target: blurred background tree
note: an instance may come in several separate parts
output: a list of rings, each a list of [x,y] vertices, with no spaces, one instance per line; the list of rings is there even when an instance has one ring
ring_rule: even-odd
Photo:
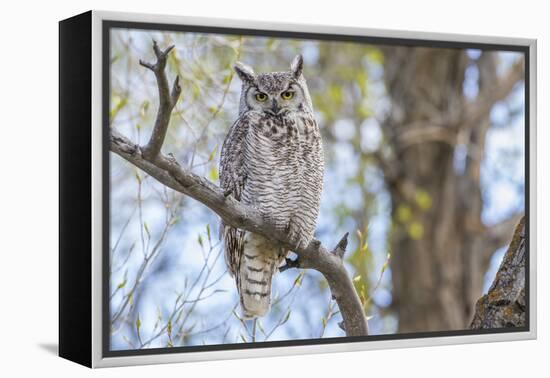
[[[482,177],[487,133],[492,124],[490,117],[491,110],[496,103],[505,99],[523,77],[523,61],[518,59],[502,78],[498,74],[498,54],[490,51],[480,53],[474,60],[464,50],[388,47],[383,49],[385,58],[384,80],[391,102],[391,109],[383,124],[385,135],[385,148],[389,150],[390,158],[381,157],[384,174],[391,197],[393,225],[391,245],[395,257],[392,262],[393,282],[393,306],[399,319],[399,331],[406,332],[458,329],[462,328],[472,319],[474,303],[483,291],[484,275],[495,250],[506,245],[511,239],[513,229],[521,216],[512,211],[511,216],[490,227],[483,222],[484,203]],[[477,70],[477,94],[470,99],[464,89],[467,70]]]
[[[219,154],[222,141],[237,114],[240,85],[231,67],[239,59],[261,71],[286,70],[296,53],[304,54],[305,72],[323,137],[326,157],[325,187],[316,237],[333,246],[347,230],[353,233],[345,260],[368,315],[371,334],[464,329],[470,324],[476,300],[486,291],[524,205],[524,112],[523,55],[518,53],[474,50],[371,45],[337,42],[113,29],[111,36],[111,126],[138,143],[148,140],[158,103],[154,76],[138,64],[139,59],[152,62],[151,38],[162,46],[175,45],[168,67],[169,78],[179,75],[183,92],[171,120],[163,150],[197,173],[217,183]],[[342,319],[321,275],[314,271],[288,271],[275,277],[273,309],[268,316],[253,323],[240,318],[235,285],[227,273],[218,236],[218,220],[214,213],[195,201],[170,190],[111,153],[111,344],[113,349],[140,348],[344,336],[337,323]]]

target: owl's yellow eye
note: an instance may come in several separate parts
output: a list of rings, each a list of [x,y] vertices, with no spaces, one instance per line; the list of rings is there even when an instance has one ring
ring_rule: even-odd
[[[293,98],[294,96],[294,92],[292,91],[286,91],[282,93],[281,96],[284,100],[289,100]]]
[[[264,102],[266,101],[268,97],[265,93],[260,92],[255,95],[256,100],[260,102]]]

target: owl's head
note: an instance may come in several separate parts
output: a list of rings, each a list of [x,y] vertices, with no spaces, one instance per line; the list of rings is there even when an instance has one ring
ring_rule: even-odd
[[[273,115],[279,115],[286,112],[312,110],[311,100],[305,79],[303,75],[303,59],[301,55],[297,55],[292,62],[288,71],[256,74],[252,68],[238,61],[234,68],[243,83],[239,111],[240,114],[252,110]]]

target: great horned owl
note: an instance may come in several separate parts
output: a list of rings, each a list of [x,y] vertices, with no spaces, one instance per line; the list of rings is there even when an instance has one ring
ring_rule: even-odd
[[[298,55],[293,61],[288,71],[257,74],[249,67],[239,62],[234,67],[242,82],[242,88],[238,118],[229,131],[221,150],[220,177],[222,189],[237,200],[258,210],[264,218],[270,220],[279,230],[287,233],[291,243],[297,247],[306,247],[313,237],[319,210],[323,181],[324,164],[321,135],[313,114],[312,103],[304,76],[302,55]],[[266,315],[270,308],[272,278],[289,251],[285,248],[259,235],[234,228],[222,223],[221,227],[227,265],[235,279],[244,316],[250,318]]]

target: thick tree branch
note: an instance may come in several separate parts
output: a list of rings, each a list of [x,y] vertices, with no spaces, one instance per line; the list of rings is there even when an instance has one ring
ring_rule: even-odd
[[[168,48],[163,53],[154,42],[153,46],[158,62],[154,64],[139,62],[144,66],[152,70],[157,78],[160,99],[159,111],[150,140],[145,147],[140,147],[116,131],[111,129],[110,150],[150,175],[169,188],[187,195],[202,203],[221,217],[226,224],[258,234],[282,244],[287,248],[297,253],[298,257],[297,265],[301,268],[318,270],[326,278],[333,296],[337,303],[342,315],[347,336],[360,336],[368,334],[367,320],[359,297],[343,263],[342,259],[347,243],[347,234],[340,241],[332,253],[314,238],[307,247],[295,250],[288,240],[287,234],[278,230],[254,208],[247,206],[224,194],[223,190],[206,179],[180,166],[174,158],[165,156],[160,153],[170,118],[170,114],[181,91],[176,79],[171,95],[168,90],[168,83],[164,71],[167,55],[172,48]]]
[[[509,244],[511,240],[515,229],[519,221],[523,218],[523,214],[514,214],[496,224],[487,228],[486,236],[487,234],[486,243],[487,251],[484,253],[489,257],[499,248]]]
[[[409,126],[404,127],[402,132],[398,136],[398,142],[401,149],[408,147],[415,144],[431,142],[437,142],[446,143],[453,146],[456,142],[457,136],[456,131],[439,125],[433,125]]]
[[[522,217],[514,232],[512,240],[495,278],[487,294],[481,297],[477,302],[475,312],[470,328],[475,329],[487,328],[518,327],[525,325],[525,262],[526,258],[525,247],[525,219]]]
[[[525,62],[521,59],[513,65],[507,73],[500,78],[495,77],[489,82],[484,83],[480,89],[479,98],[474,102],[467,107],[465,126],[470,127],[476,125],[489,115],[491,109],[496,102],[504,100],[509,95],[516,84],[523,79],[525,74],[524,65]],[[480,71],[487,71],[485,72],[480,72],[480,76],[495,76],[496,69],[488,64],[489,68],[485,68],[483,64],[480,64]]]

